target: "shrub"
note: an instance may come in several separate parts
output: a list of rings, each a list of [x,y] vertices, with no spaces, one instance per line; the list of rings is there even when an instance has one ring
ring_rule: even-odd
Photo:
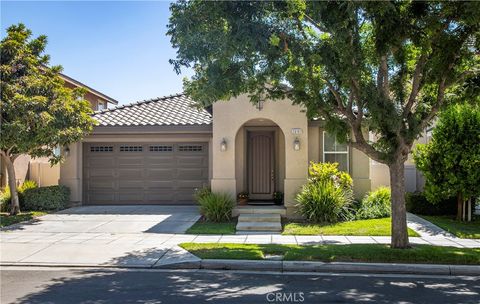
[[[302,216],[309,221],[316,222],[334,222],[352,219],[352,214],[350,210],[350,206],[353,201],[353,192],[349,189],[339,187],[331,180],[311,180],[306,184],[304,185],[296,197],[297,205],[299,211]]]
[[[9,206],[10,206],[11,196],[9,187],[7,186],[1,191],[0,192],[0,212],[8,212]]]
[[[69,188],[60,185],[56,186],[42,187],[31,189],[25,190],[24,195],[24,210],[33,210],[37,211],[46,210],[58,210],[66,208],[69,202],[70,192]]]
[[[29,180],[25,180],[23,184],[21,186],[17,187],[17,191],[19,199],[20,206],[20,210],[22,210],[24,206],[24,192],[29,189],[33,189],[38,187],[37,183],[35,181]],[[0,193],[0,210],[1,212],[5,212],[9,211],[10,207],[11,197],[10,189],[7,185]]]
[[[317,163],[311,162],[309,168],[309,173],[311,182],[322,181],[332,181],[337,186],[341,187],[345,189],[352,189],[353,185],[353,180],[347,172],[341,171],[338,170],[338,163]]]
[[[194,198],[198,203],[200,199],[207,195],[211,194],[211,189],[209,187],[203,186],[205,187],[195,189]]]
[[[426,195],[422,192],[416,192],[412,193],[406,193],[406,207],[407,211],[415,214],[424,215],[455,215],[457,211],[456,206],[456,199],[455,197],[443,199],[437,202],[433,203],[427,199]]]
[[[356,219],[371,219],[378,218],[387,217],[391,215],[391,193],[390,188],[386,187],[381,187],[373,191],[369,192],[362,200],[359,207],[356,212]]]
[[[200,205],[200,211],[207,221],[218,222],[228,221],[231,217],[234,206],[234,201],[230,195],[223,193],[210,193],[202,196],[197,200]]]

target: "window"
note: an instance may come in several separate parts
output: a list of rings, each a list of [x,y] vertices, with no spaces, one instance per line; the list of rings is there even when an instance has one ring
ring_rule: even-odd
[[[178,151],[183,152],[199,152],[203,151],[203,146],[199,145],[181,145],[178,147]]]
[[[344,171],[349,172],[349,154],[348,145],[345,143],[340,143],[336,141],[336,136],[328,133],[324,131],[323,134],[323,162],[327,162],[332,163],[336,162],[339,163],[338,169]]]
[[[113,152],[113,146],[91,146],[90,148],[90,152]]]
[[[149,151],[152,152],[172,152],[173,150],[173,146],[169,145],[157,145],[153,146],[149,146]]]
[[[120,146],[119,152],[141,152],[143,151],[143,147],[141,146]]]
[[[105,108],[105,104],[104,102],[99,100],[98,102],[97,100],[97,110],[100,111],[104,110]]]

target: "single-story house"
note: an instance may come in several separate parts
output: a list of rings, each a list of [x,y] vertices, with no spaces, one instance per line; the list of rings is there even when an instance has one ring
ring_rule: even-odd
[[[295,195],[307,179],[309,162],[338,162],[341,169],[349,172],[353,179],[355,196],[359,199],[367,192],[381,185],[389,185],[388,171],[386,166],[374,162],[361,152],[336,141],[335,136],[325,132],[321,121],[308,119],[302,106],[292,104],[291,100],[264,101],[255,106],[245,94],[227,101],[220,101],[207,109],[196,109],[193,100],[184,94],[178,94],[97,111],[94,115],[99,124],[90,135],[82,141],[64,148],[65,162],[60,165],[59,183],[71,188],[71,200],[79,204],[191,204],[194,189],[209,185],[213,191],[230,193],[234,197],[240,192],[247,192],[251,200],[271,200],[275,190],[285,193],[284,204],[287,216],[293,216],[295,209]],[[407,190],[414,191],[422,183],[412,163],[408,163],[406,171],[407,177]]]

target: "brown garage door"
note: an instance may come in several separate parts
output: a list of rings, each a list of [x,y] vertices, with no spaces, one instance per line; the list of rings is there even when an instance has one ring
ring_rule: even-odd
[[[208,143],[203,143],[85,143],[84,147],[83,160],[83,172],[84,204],[192,204],[194,189],[208,184]]]

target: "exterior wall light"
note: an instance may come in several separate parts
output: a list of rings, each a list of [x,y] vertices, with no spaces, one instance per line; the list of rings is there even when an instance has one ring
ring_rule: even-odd
[[[67,146],[65,146],[64,149],[64,153],[65,157],[69,157],[70,153],[70,148]]]
[[[299,151],[300,149],[300,140],[297,138],[296,137],[293,143],[293,147],[295,151]]]
[[[227,149],[227,142],[225,138],[223,138],[220,144],[220,150],[221,152],[225,152]]]

